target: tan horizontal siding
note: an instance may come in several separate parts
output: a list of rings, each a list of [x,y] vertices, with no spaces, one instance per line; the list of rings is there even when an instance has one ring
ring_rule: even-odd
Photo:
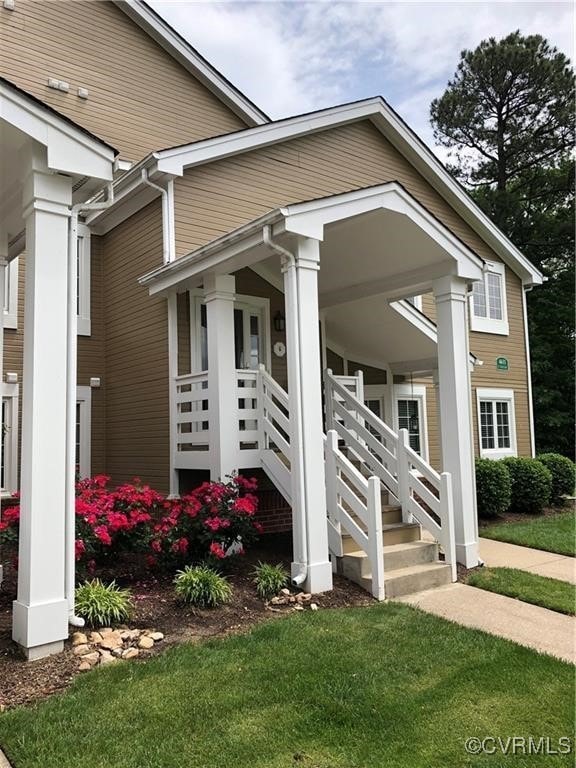
[[[168,491],[169,469],[169,441],[167,307],[165,299],[149,297],[146,290],[138,285],[138,277],[162,263],[162,235],[160,202],[155,201],[110,232],[103,239],[106,393],[106,469],[115,482],[125,482],[137,475],[164,493]]]
[[[17,0],[14,11],[0,13],[0,74],[116,147],[123,158],[136,161],[153,150],[245,128],[243,121],[169,55],[158,44],[111,2]],[[47,87],[48,76],[70,82],[70,93],[63,93]],[[89,90],[89,99],[81,100],[76,93],[79,86]]]

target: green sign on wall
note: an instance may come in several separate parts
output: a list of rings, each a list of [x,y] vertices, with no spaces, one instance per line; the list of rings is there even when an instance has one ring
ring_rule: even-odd
[[[507,371],[509,368],[509,362],[507,358],[505,357],[498,357],[496,360],[496,366],[498,370],[503,370]]]

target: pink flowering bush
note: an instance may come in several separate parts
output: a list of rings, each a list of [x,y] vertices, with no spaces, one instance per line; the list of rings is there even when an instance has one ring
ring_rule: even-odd
[[[252,542],[262,530],[254,518],[257,508],[257,497],[252,493],[257,487],[256,480],[235,476],[225,483],[205,483],[181,499],[167,499],[137,478],[131,483],[109,489],[110,478],[104,475],[78,481],[76,488],[76,559],[81,570],[93,573],[97,566],[112,561],[122,553],[145,553],[148,565],[174,566],[201,560],[220,561],[233,555],[242,554],[244,547]],[[3,510],[0,520],[0,545],[17,542],[20,507],[16,505]]]
[[[253,493],[257,488],[257,480],[234,476],[226,483],[204,483],[189,494],[178,499],[165,502],[166,513],[154,527],[151,543],[152,557],[158,562],[174,565],[209,559],[216,564],[228,557],[244,554],[244,547],[254,541],[262,530],[261,526],[254,518],[258,505],[258,499]]]

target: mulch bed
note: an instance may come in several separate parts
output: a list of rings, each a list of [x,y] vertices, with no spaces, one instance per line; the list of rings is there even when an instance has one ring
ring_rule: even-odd
[[[479,518],[480,536],[482,528],[501,523],[523,523],[543,517],[553,517],[564,512],[568,512],[574,509],[574,502],[570,501],[561,507],[553,507],[545,508],[542,512],[532,514],[526,513],[508,512],[489,518]]]
[[[168,647],[184,642],[197,642],[209,638],[244,632],[263,621],[278,619],[293,613],[293,606],[268,606],[256,596],[252,572],[255,564],[260,560],[272,563],[282,562],[289,570],[290,554],[289,542],[263,543],[235,564],[233,571],[227,574],[233,589],[233,599],[229,604],[214,610],[196,610],[175,603],[171,576],[153,574],[138,561],[119,563],[113,572],[97,574],[104,580],[113,579],[122,586],[129,586],[132,590],[135,603],[135,612],[129,624],[130,628],[153,629],[164,633],[165,639],[142,658],[162,652]],[[12,602],[16,595],[17,575],[4,551],[4,580],[0,588],[0,710],[35,703],[67,688],[79,672],[79,659],[73,655],[70,640],[66,642],[64,653],[32,662],[23,660],[16,645],[11,641],[11,620]],[[371,596],[355,584],[335,575],[334,588],[331,592],[313,597],[319,609],[368,605],[374,604]],[[142,663],[140,658],[124,663]]]

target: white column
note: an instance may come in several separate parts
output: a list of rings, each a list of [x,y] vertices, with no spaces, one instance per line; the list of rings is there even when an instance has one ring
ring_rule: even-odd
[[[238,419],[236,370],[235,366],[234,315],[235,277],[230,275],[208,275],[204,282],[204,287],[207,317],[208,368],[209,376],[209,412],[210,428],[211,476],[213,480],[223,479],[237,469],[239,464]]]
[[[169,295],[167,301],[168,325],[168,346],[169,362],[168,366],[169,384],[169,437],[170,447],[169,470],[169,494],[171,498],[179,497],[179,483],[178,472],[175,468],[177,431],[177,411],[175,378],[178,374],[178,328],[177,305],[177,294],[174,292]]]
[[[309,592],[320,592],[332,589],[332,568],[329,561],[323,437],[321,359],[319,339],[318,283],[319,257],[319,241],[308,238],[299,238],[295,260],[284,258],[282,266],[285,293],[289,407],[290,411],[291,479],[293,522],[294,558],[292,565],[292,577],[305,572],[307,576],[302,586]]]
[[[457,560],[468,568],[478,565],[478,545],[473,443],[472,432],[467,309],[467,285],[465,279],[448,276],[434,281],[433,288],[437,311],[440,427],[443,471],[451,472],[454,502],[456,551]]]
[[[68,606],[65,594],[65,508],[67,324],[67,259],[69,207],[71,203],[71,180],[67,177],[46,172],[39,157],[32,157],[29,174],[24,184],[23,213],[26,224],[26,262],[21,470],[21,504],[18,587],[17,599],[13,606],[13,639],[22,646],[28,658],[33,659],[60,651],[68,634]]]
[[[3,310],[6,282],[6,271],[8,263],[7,257],[8,251],[8,240],[6,232],[0,232],[0,406],[2,395],[4,378],[3,371],[3,357],[4,335],[4,314]],[[0,585],[3,578],[3,567],[1,561],[1,551],[0,553]],[[0,465],[2,461],[2,442],[0,439]],[[0,510],[0,521],[1,519],[1,508]]]
[[[440,382],[438,370],[433,370],[433,381],[436,412],[436,426],[438,438],[439,450],[439,458],[440,466],[442,466],[442,426],[440,412]]]

